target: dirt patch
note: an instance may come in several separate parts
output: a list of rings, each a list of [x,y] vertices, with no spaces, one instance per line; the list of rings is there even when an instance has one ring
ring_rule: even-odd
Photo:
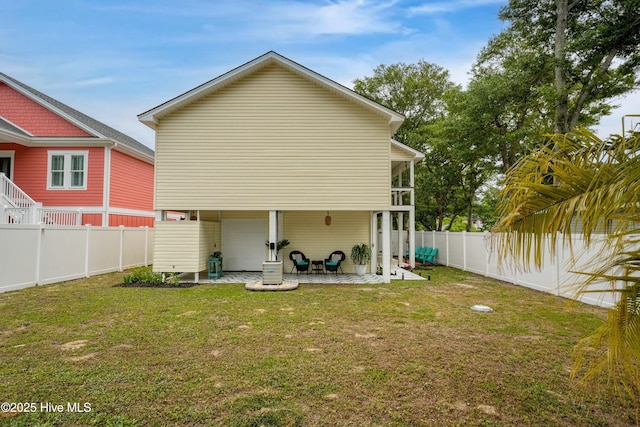
[[[100,353],[90,353],[82,356],[70,357],[64,359],[66,360],[75,362],[80,361],[87,360],[93,358],[99,354]]]
[[[497,411],[496,411],[495,407],[488,405],[478,405],[477,408],[478,409],[484,413],[488,415],[497,415]]]
[[[466,411],[468,410],[468,406],[466,403],[459,401],[457,401],[452,404],[448,405],[452,408],[459,411]]]
[[[188,317],[193,315],[199,312],[195,311],[188,311],[183,313],[182,313],[177,316],[180,317]]]
[[[4,330],[2,332],[3,335],[7,336],[12,334],[18,332],[24,331],[28,329],[28,325],[22,325],[18,327],[17,328]]]
[[[360,338],[369,339],[376,338],[377,336],[376,334],[370,333],[362,334],[356,333],[355,336],[356,338]]]
[[[458,283],[453,285],[467,289],[478,289],[477,286],[467,284],[463,283]]]
[[[85,346],[88,344],[88,340],[76,340],[78,341],[74,341],[63,344],[59,347],[63,350],[67,351],[72,350],[76,350]]]

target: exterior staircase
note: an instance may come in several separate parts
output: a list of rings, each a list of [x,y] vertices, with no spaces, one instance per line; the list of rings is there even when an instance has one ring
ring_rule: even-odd
[[[70,225],[82,225],[82,212],[77,210],[70,210],[45,208],[42,204],[35,201],[30,196],[11,181],[4,173],[0,173],[0,224],[39,224]]]
[[[38,224],[37,218],[38,208],[42,208],[42,204],[36,202],[26,193],[6,177],[5,173],[0,173],[0,224]]]

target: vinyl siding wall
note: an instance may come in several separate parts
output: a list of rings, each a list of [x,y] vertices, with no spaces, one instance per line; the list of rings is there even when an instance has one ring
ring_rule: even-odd
[[[395,146],[391,146],[391,159],[395,161],[411,161],[415,158],[411,154]]]
[[[148,211],[153,212],[153,190],[154,186],[153,179],[153,165],[142,161],[115,150],[111,150],[111,174],[110,197],[110,207],[116,207]]]
[[[206,261],[214,251],[214,243],[217,235],[219,240],[219,224],[211,222],[199,221],[158,221],[155,225],[154,257],[153,270],[157,272],[193,272],[207,270]]]
[[[199,271],[199,223],[195,221],[167,221],[163,222],[156,222],[155,227],[154,256],[153,270],[159,272],[192,272]]]
[[[277,65],[271,65],[235,83],[160,119],[156,133],[156,192],[155,209],[160,210],[182,209],[219,210],[327,210],[371,210],[390,209],[390,132],[387,120]]]

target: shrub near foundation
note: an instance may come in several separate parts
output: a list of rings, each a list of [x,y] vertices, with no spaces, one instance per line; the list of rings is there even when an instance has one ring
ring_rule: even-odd
[[[123,281],[124,285],[142,284],[157,285],[167,284],[172,285],[179,285],[179,278],[174,274],[165,274],[165,278],[163,281],[163,274],[158,272],[153,272],[151,267],[137,268],[130,274],[124,276]]]

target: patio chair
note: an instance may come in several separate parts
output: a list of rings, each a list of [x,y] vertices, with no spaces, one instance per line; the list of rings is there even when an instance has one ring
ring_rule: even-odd
[[[432,248],[430,252],[427,256],[424,262],[425,263],[431,265],[437,265],[435,259],[438,253],[438,248]]]
[[[334,272],[337,276],[338,272],[338,268],[344,275],[344,271],[343,271],[340,263],[346,259],[346,254],[341,251],[333,251],[325,261],[325,268],[327,272]]]
[[[418,256],[423,249],[423,246],[417,246],[414,252],[414,258],[416,258],[416,260]],[[407,260],[409,259],[409,251],[408,248],[405,252],[405,254],[404,259]]]
[[[422,247],[419,253],[416,253],[415,259],[419,262],[424,263],[426,260],[432,249],[431,247]]]
[[[301,272],[305,272],[309,273],[309,267],[310,263],[308,258],[300,251],[291,251],[289,255],[290,260],[292,261],[294,265],[292,268],[290,274],[295,268],[298,275]]]

